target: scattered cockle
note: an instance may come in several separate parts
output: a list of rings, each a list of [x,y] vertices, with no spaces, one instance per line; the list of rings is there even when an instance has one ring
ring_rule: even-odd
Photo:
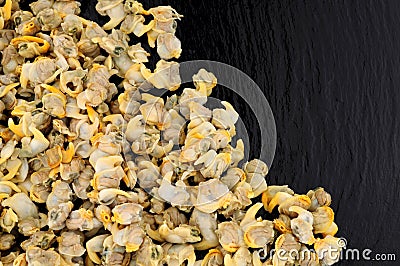
[[[114,242],[113,237],[114,236],[110,236],[106,237],[103,243],[103,248],[101,260],[102,264],[109,265],[120,265],[127,266],[129,263],[131,256],[131,252],[126,252],[125,247],[119,245]]]
[[[114,28],[123,21],[126,15],[124,8],[124,6],[123,1],[117,0],[99,0],[96,6],[96,10],[97,10],[99,14],[104,16],[106,15],[110,17],[110,21],[102,27],[106,30],[109,30]]]
[[[299,242],[309,245],[313,244],[315,241],[313,233],[313,215],[308,211],[298,206],[291,206],[288,211],[295,212],[298,214],[297,218],[292,219],[291,222],[291,228],[293,233],[299,240]]]
[[[210,249],[203,259],[203,260],[195,262],[198,263],[194,265],[197,265],[206,266],[223,265],[224,260],[224,256],[222,252],[220,250],[216,249]]]
[[[165,264],[170,265],[184,265],[193,266],[195,262],[196,258],[195,252],[193,246],[189,244],[174,244],[168,243],[164,245],[163,246],[163,251],[164,255],[162,260],[161,261],[161,265]]]
[[[218,228],[216,231],[217,237],[218,235],[220,245],[227,251],[230,252],[236,252],[240,247],[245,246],[245,244],[243,236],[243,232],[240,226],[237,222],[233,221],[229,221],[231,222],[223,222],[218,224]]]
[[[273,225],[271,221],[259,219],[256,219],[256,214],[261,207],[262,207],[262,203],[257,203],[252,206],[247,210],[246,214],[240,224],[241,227],[244,233],[243,237],[245,242],[248,247],[253,248],[262,248],[266,246],[272,242],[274,237]]]
[[[334,213],[333,211],[330,207],[324,206],[320,207],[319,207],[312,213],[314,220],[313,226],[314,228],[314,233],[318,234],[319,233],[323,234],[324,235],[330,235],[334,236],[336,233],[338,229],[335,223],[334,222]]]
[[[155,88],[162,89],[167,89],[171,91],[174,91],[178,89],[181,83],[181,79],[179,73],[179,63],[170,61],[161,60],[157,62],[156,67],[153,73],[142,64],[141,67],[141,73],[146,80],[152,84]]]
[[[314,245],[315,250],[317,254],[320,259],[321,264],[330,265],[332,265],[339,261],[339,260],[341,256],[341,252],[343,247],[341,244],[342,243],[340,238],[337,238],[330,235],[327,235],[325,238],[321,239],[317,239]],[[326,254],[326,250],[329,250],[330,254],[328,255],[324,254],[324,251]]]
[[[198,227],[199,228],[202,239],[200,242],[193,244],[194,248],[197,250],[208,250],[215,247],[219,245],[218,237],[215,232],[217,228],[217,217],[215,212],[211,214],[202,212],[197,209],[194,209],[191,215],[189,223]]]
[[[56,235],[51,231],[40,231],[36,232],[32,235],[26,240],[21,243],[21,246],[24,251],[28,250],[29,248],[34,246],[39,247],[43,249],[48,249],[56,240]]]
[[[6,256],[2,256],[2,258],[0,258],[1,263],[5,266],[13,266],[15,265],[14,262],[17,258],[17,257],[19,254],[19,252],[17,251],[13,252],[11,252],[7,255]]]
[[[75,15],[79,14],[81,10],[80,8],[81,4],[80,2],[71,0],[67,1],[57,0],[59,1],[55,1],[52,7],[63,15],[68,15],[75,14]]]
[[[95,217],[92,211],[84,208],[80,208],[79,210],[75,210],[70,213],[69,217],[66,221],[66,227],[71,230],[88,231],[90,231],[94,229],[99,229],[103,226],[101,222]]]
[[[243,247],[240,247],[234,254],[232,257],[230,254],[225,255],[224,260],[224,265],[231,266],[235,266],[244,265],[249,266],[253,265],[252,260],[252,256],[250,252],[247,248]]]
[[[18,217],[14,211],[10,208],[4,208],[0,217],[0,225],[6,232],[10,233],[12,229],[16,226],[16,224],[18,221]]]
[[[321,257],[324,249],[341,247],[334,236],[338,230],[331,205],[331,196],[322,187],[311,190],[305,195],[297,194],[286,186],[268,186],[265,178],[269,167],[257,158],[245,163],[244,142],[236,136],[236,126],[239,116],[232,104],[223,100],[219,108],[210,108],[208,100],[217,84],[217,77],[203,68],[192,76],[193,88],[187,87],[175,93],[181,87],[180,64],[170,59],[178,59],[182,52],[181,43],[176,34],[177,21],[183,16],[170,6],[162,6],[146,9],[136,0],[99,0],[95,8],[101,14],[110,18],[103,26],[79,16],[81,2],[70,0],[40,0],[30,3],[30,11],[20,10],[18,0],[5,0],[0,8],[0,50],[2,54],[0,77],[0,219],[1,265],[10,265],[176,265],[285,265],[287,261],[275,255],[262,260],[257,249],[273,249],[304,251],[316,249],[309,259],[289,258],[289,263],[303,265],[331,265],[337,261]],[[275,219],[267,220],[259,213],[263,206]],[[148,67],[151,55],[157,57],[155,69]],[[169,97],[159,94],[165,89],[171,91]],[[146,34],[148,46],[139,42]],[[204,257],[199,257],[200,251],[206,252]],[[114,78],[121,80],[118,84],[113,83]],[[262,203],[256,203],[260,195]]]
[[[158,245],[154,244],[150,237],[146,237],[143,242],[143,243],[140,248],[137,252],[136,257],[136,265],[145,266],[158,266],[160,263],[163,257],[164,253],[164,251],[161,245]]]
[[[123,247],[125,247],[126,251],[129,252],[137,251],[143,242],[144,241],[145,233],[144,231],[139,224],[134,223],[119,229],[116,223],[112,226],[111,231],[113,238],[113,242]]]
[[[58,253],[51,248],[52,249],[45,250],[38,247],[30,247],[26,252],[26,257],[24,258],[20,258],[24,260],[26,265],[38,265],[51,266],[55,265],[59,266],[63,265],[64,261]]]
[[[285,265],[288,263],[294,263],[296,260],[296,256],[293,256],[294,254],[297,255],[301,248],[301,244],[299,243],[294,235],[288,233],[280,235],[276,240],[275,243],[275,252],[272,259],[273,263],[273,265]]]
[[[309,209],[311,211],[315,211],[318,207],[327,206],[329,207],[331,203],[331,198],[330,194],[325,191],[324,188],[317,188],[313,190],[310,190],[307,194],[307,195],[311,200],[311,205]]]
[[[58,249],[60,254],[69,265],[77,263],[86,250],[82,245],[84,239],[84,235],[82,233],[78,233],[73,231],[67,231],[69,232],[65,232],[61,233],[61,236],[57,238],[58,244]],[[75,263],[72,262],[74,261]]]

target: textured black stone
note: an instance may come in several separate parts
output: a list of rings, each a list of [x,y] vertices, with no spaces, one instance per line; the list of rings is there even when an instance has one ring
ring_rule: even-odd
[[[293,1],[289,0],[229,1],[224,0],[204,1],[153,1],[143,1],[146,8],[161,4],[174,6],[184,17],[178,25],[177,34],[181,40],[183,51],[180,61],[203,59],[219,61],[236,67],[252,77],[265,93],[275,116],[278,138],[275,159],[267,179],[269,184],[288,184],[299,193],[304,193],[313,188],[321,186],[331,193],[340,236],[347,238],[349,248],[368,248],[376,252],[396,253],[398,260],[391,265],[399,265],[400,255],[397,249],[400,243],[399,214],[400,176],[400,105],[400,1]],[[392,263],[342,261],[339,265],[388,265]],[[93,4],[83,4],[83,15],[89,18],[99,18],[92,9]],[[252,135],[252,151],[256,150],[259,139]],[[217,94],[221,99],[229,99],[232,95]],[[252,118],[243,120],[250,122]]]
[[[397,253],[397,263],[343,261],[338,265],[400,265],[400,254],[397,249],[400,243],[399,214],[400,164],[400,106],[400,1],[369,1],[365,0],[331,1],[309,1],[277,0],[239,1],[215,0],[211,1],[191,0],[158,1],[148,0],[144,1],[145,8],[161,4],[174,6],[184,17],[178,25],[177,35],[181,39],[183,51],[180,61],[203,59],[219,61],[235,66],[252,77],[264,92],[275,115],[278,139],[275,159],[267,179],[269,184],[288,184],[299,193],[305,193],[310,189],[321,186],[331,193],[340,236],[347,238],[349,248],[369,248],[375,253]],[[104,23],[107,19],[96,14],[93,0],[82,3],[82,16]],[[254,156],[260,136],[251,137]],[[221,99],[232,100],[230,93],[216,92]],[[246,117],[246,111],[236,102],[235,106],[241,110],[241,115]],[[255,124],[250,116],[246,121],[251,129]]]

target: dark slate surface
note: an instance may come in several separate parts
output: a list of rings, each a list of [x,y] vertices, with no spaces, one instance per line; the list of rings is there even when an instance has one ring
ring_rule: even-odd
[[[177,34],[182,41],[183,51],[181,61],[200,59],[216,60],[237,67],[254,79],[263,90],[275,115],[278,137],[275,160],[267,178],[269,184],[288,184],[298,192],[303,193],[314,187],[323,186],[331,193],[340,235],[347,239],[349,248],[370,248],[375,253],[397,253],[397,263],[343,261],[339,265],[400,265],[400,253],[396,250],[400,245],[399,212],[399,184],[400,148],[399,144],[400,60],[400,1],[300,1],[280,0],[234,1],[219,0],[209,1],[192,0],[156,1],[143,1],[146,8],[161,4],[170,4],[185,16],[179,24]],[[94,1],[84,1],[83,16],[105,22],[93,12]],[[252,136],[252,153],[257,154],[258,136]],[[233,96],[223,90],[216,96],[228,100]],[[249,115],[248,125],[251,129],[256,124]],[[241,110],[246,110],[235,104]]]
[[[169,3],[185,16],[179,24],[177,34],[182,41],[183,51],[181,61],[201,59],[215,60],[235,66],[252,77],[263,90],[275,115],[278,137],[276,156],[271,170],[267,178],[270,184],[288,184],[300,194],[318,186],[323,186],[331,193],[340,235],[347,239],[349,248],[369,248],[375,253],[396,253],[398,259],[396,263],[342,261],[339,265],[399,265],[400,253],[396,250],[400,243],[399,215],[400,163],[399,129],[400,77],[400,1],[285,1],[281,0],[265,1],[226,1],[222,0],[206,1],[151,1],[145,2],[145,7]],[[89,18],[94,18],[88,4],[84,4],[83,14]],[[230,95],[220,93],[218,97],[228,99]],[[253,151],[257,145],[257,137],[253,137]]]

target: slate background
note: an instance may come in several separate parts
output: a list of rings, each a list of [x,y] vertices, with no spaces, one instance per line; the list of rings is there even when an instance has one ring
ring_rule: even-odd
[[[163,4],[172,6],[185,16],[178,25],[177,34],[182,42],[183,53],[179,61],[202,59],[219,61],[238,68],[250,76],[260,87],[267,97],[275,116],[278,138],[275,160],[267,177],[269,184],[289,184],[297,193],[304,193],[313,188],[321,186],[331,193],[340,236],[347,238],[349,248],[370,248],[374,253],[396,253],[398,262],[366,262],[342,261],[337,265],[400,265],[400,253],[397,249],[400,243],[399,215],[399,184],[400,148],[399,144],[400,60],[400,1],[369,1],[365,0],[329,1],[298,1],[282,0],[236,1],[216,0],[212,1],[188,0],[159,1],[143,0],[145,8]],[[253,117],[234,99],[235,105],[255,133],[252,137],[252,154],[256,156],[259,139]],[[106,19],[97,15],[93,10],[95,1],[84,1],[82,6],[83,16],[103,23]],[[229,100],[234,96],[222,88],[215,96]]]
[[[399,125],[400,97],[400,1],[320,1],[261,0],[255,1],[228,1],[224,0],[204,1],[160,1],[148,0],[143,2],[146,8],[162,4],[172,6],[185,17],[178,25],[177,34],[181,40],[183,51],[180,61],[203,59],[219,61],[236,67],[250,76],[264,92],[274,113],[278,137],[275,159],[267,178],[269,184],[288,184],[299,193],[304,193],[313,188],[321,186],[331,193],[340,236],[347,238],[349,248],[370,249],[375,253],[396,253],[397,262],[342,261],[337,265],[400,265],[400,253],[397,249],[400,245],[399,213],[400,167]],[[90,6],[94,1],[83,1],[83,14],[89,18],[95,18]],[[224,90],[216,96],[228,100],[233,96]],[[258,137],[253,135],[252,152],[257,149]],[[238,101],[233,101],[244,117],[248,114],[238,105]],[[252,117],[246,120],[254,130]],[[98,21],[105,20],[96,16]]]

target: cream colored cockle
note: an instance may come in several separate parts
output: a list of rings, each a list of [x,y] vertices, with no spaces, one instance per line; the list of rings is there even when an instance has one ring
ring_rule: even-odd
[[[63,232],[60,237],[57,238],[59,245],[58,249],[60,254],[64,256],[71,257],[79,257],[83,255],[86,251],[82,244],[84,239],[84,235],[82,234],[71,231],[67,231],[69,232]]]
[[[146,237],[143,242],[140,248],[137,252],[136,261],[136,265],[141,266],[158,266],[160,263],[163,257],[164,253],[164,251],[161,245],[158,245],[154,244],[150,237]]]
[[[110,21],[106,23],[103,27],[104,28],[102,29],[109,30],[114,28],[123,21],[126,15],[124,8],[123,0],[99,0],[97,4],[96,5],[96,9],[99,14],[103,16],[107,15],[110,19]]]
[[[292,234],[287,233],[281,235],[276,239],[275,244],[275,248],[276,252],[274,254],[272,259],[273,263],[273,265],[286,265],[286,263],[294,263],[297,257],[292,255],[294,254],[298,254],[301,248],[301,245],[297,240]]]
[[[217,217],[216,213],[205,213],[195,208],[192,213],[190,219],[189,224],[197,226],[199,228],[202,239],[200,242],[193,244],[194,248],[197,250],[208,250],[215,247],[219,244],[218,238],[215,232],[217,228]]]
[[[60,180],[56,180],[52,185],[52,191],[49,196],[46,202],[46,206],[48,210],[50,210],[55,207],[56,207],[61,203],[65,203],[71,200],[72,198],[73,193],[68,183],[64,182]]]
[[[224,261],[224,256],[222,252],[220,250],[216,249],[210,249],[203,259],[203,260],[200,261],[200,265],[203,266],[211,266],[220,265],[222,266]]]
[[[169,33],[175,33],[176,29],[176,20],[181,20],[179,19],[183,16],[179,14],[178,15],[177,11],[170,6],[158,6],[160,7],[155,7],[148,10],[148,12],[152,15],[154,19],[154,23],[152,28],[147,33],[148,40],[150,47],[154,48],[156,44],[157,39],[160,34]]]
[[[195,101],[189,101],[187,105],[189,109],[189,116],[190,122],[188,125],[188,129],[191,129],[196,127],[205,122],[210,122],[212,114],[212,111],[206,107],[199,103]]]
[[[5,144],[2,148],[0,152],[0,165],[7,161],[12,155],[14,153],[16,144],[19,142],[15,141],[17,140],[11,139],[9,141],[5,143]]]
[[[40,27],[41,25],[41,30],[46,32],[51,31],[59,27],[62,21],[62,14],[57,10],[53,8],[45,8],[40,11],[36,14]]]
[[[150,189],[154,187],[158,187],[159,186],[158,182],[161,178],[159,171],[159,167],[148,161],[141,161],[137,163],[138,167],[139,167],[137,173],[137,179],[141,187],[145,189]]]
[[[105,239],[110,235],[107,234],[102,234],[104,235],[99,235],[95,236],[86,242],[86,248],[88,255],[88,256],[92,262],[97,264],[101,264],[101,260],[97,253],[102,253],[103,249],[103,243]]]
[[[230,254],[226,254],[224,258],[224,265],[231,266],[242,266],[240,265],[247,266],[252,266],[252,257],[250,252],[247,248],[243,247],[240,247],[234,254],[232,257]]]
[[[3,29],[0,34],[0,51],[4,51],[5,48],[8,47],[10,40],[14,38],[17,34],[17,32],[13,30],[7,30]],[[6,75],[2,77],[4,78],[7,77],[11,77]],[[6,83],[5,81],[4,83]]]
[[[105,205],[99,205],[94,208],[94,214],[97,219],[101,222],[103,223],[104,228],[110,229],[109,228],[110,225],[111,227],[112,223],[111,218],[112,216],[110,207]]]
[[[28,218],[37,218],[39,217],[39,213],[37,207],[25,193],[17,193],[12,196],[2,201],[1,204],[4,207],[9,207],[17,214],[18,218],[18,220],[24,220]]]
[[[14,212],[12,208],[4,208],[1,214],[0,219],[0,225],[2,229],[9,233],[11,232],[11,231],[16,225],[18,221],[18,217],[16,213]]]
[[[208,97],[212,93],[212,89],[217,85],[217,79],[213,73],[209,72],[203,68],[191,77],[196,88],[196,90],[200,91],[204,91],[205,88]]]
[[[214,126],[218,128],[229,129],[233,128],[239,117],[239,114],[236,112],[231,104],[225,101],[220,102],[226,108],[224,109],[217,108],[213,110],[212,117],[212,121],[211,121]]]
[[[206,90],[198,90],[189,88],[185,88],[181,94],[178,100],[178,103],[179,111],[183,116],[186,119],[190,119],[190,111],[189,104],[192,102],[196,102],[200,104],[200,105],[204,105],[207,101]]]
[[[109,101],[117,93],[117,89],[115,84],[109,81],[110,77],[118,72],[118,71],[114,69],[110,70],[104,65],[97,64],[93,64],[92,68],[88,71],[87,77],[85,81],[86,90],[82,91],[76,98],[78,107],[85,110],[87,105],[94,107],[98,106],[105,101]]]
[[[143,65],[141,65],[141,73],[146,80],[152,84],[155,88],[160,89],[167,89],[171,91],[174,91],[178,89],[181,83],[181,79],[179,73],[179,63],[170,61],[161,60],[157,62],[156,67],[153,73]]]
[[[200,171],[203,176],[207,178],[219,178],[222,174],[224,172],[227,170],[231,162],[231,155],[228,153],[219,153],[214,157],[210,163],[201,170]],[[201,163],[198,159],[195,163],[195,165]]]
[[[164,34],[159,34],[157,38],[157,52],[161,59],[168,60],[174,58],[179,58],[182,52],[180,40],[173,34],[171,33],[162,33]]]
[[[171,122],[170,114],[169,113],[164,107],[164,103],[162,99],[157,97],[156,99],[146,98],[146,94],[142,94],[142,100],[146,101],[146,103],[142,104],[139,109],[143,118],[145,123],[148,125],[152,126],[156,126],[158,129],[163,130],[168,127]]]
[[[112,236],[114,243],[115,243],[121,246],[125,246],[127,252],[132,252],[137,251],[143,242],[144,241],[145,233],[141,227],[137,224],[131,224],[120,229],[118,228],[117,224],[114,224],[111,229]]]
[[[61,55],[68,60],[74,60],[71,58],[75,58],[78,57],[78,48],[72,36],[65,34],[61,34],[63,35],[51,35],[54,47],[54,52],[58,52]],[[76,62],[77,66],[79,66],[80,62]],[[71,62],[73,61],[68,61]]]
[[[320,207],[319,207],[314,211],[312,213],[314,220],[313,225],[314,233],[317,234],[330,235],[334,236],[336,233],[338,229],[337,225],[334,222],[334,213],[333,211],[330,207],[324,206]]]
[[[188,132],[186,136],[185,142],[185,146],[191,146],[196,143],[205,138],[209,135],[216,132],[218,130],[209,122],[204,122],[197,126],[198,127],[191,128]]]
[[[194,226],[183,224],[178,226],[178,227],[171,229],[164,222],[158,229],[161,238],[170,243],[178,244],[191,243],[195,243],[200,241],[201,240],[200,231],[197,227],[198,226]]]
[[[30,236],[39,231],[44,227],[47,225],[47,215],[43,213],[39,213],[39,217],[38,218],[34,218],[30,217],[25,219],[18,222],[18,232],[24,236]]]
[[[182,265],[184,264],[188,266],[193,266],[196,260],[196,255],[193,246],[189,244],[174,244],[168,243],[163,246],[164,253],[164,257],[160,262],[169,265]]]
[[[125,191],[119,189],[111,188],[107,188],[97,192],[98,191],[93,191],[87,194],[89,198],[92,198],[99,202],[98,203],[106,205],[110,205],[115,201],[117,196],[122,196],[128,198],[133,198],[133,195]]]
[[[243,235],[244,241],[248,247],[253,248],[261,248],[265,247],[273,241],[274,236],[273,223],[267,220],[263,220],[260,218],[256,219],[255,216],[257,211],[262,207],[262,203],[257,203],[249,208],[246,213],[246,214],[240,224],[244,233]]]
[[[137,223],[141,221],[143,208],[142,206],[136,203],[125,203],[115,206],[112,210],[113,216],[111,217],[112,221],[122,225],[128,225],[132,223]]]
[[[19,69],[21,64],[24,62],[24,58],[20,55],[19,55],[18,51],[15,46],[9,45],[3,49],[2,54],[1,64],[2,64],[4,74],[13,74]]]
[[[186,87],[179,93],[174,93],[181,86],[180,63],[168,60],[181,56],[181,43],[175,34],[177,22],[182,16],[169,5],[146,9],[136,0],[99,0],[95,9],[111,19],[102,27],[95,22],[79,17],[81,3],[71,0],[41,0],[30,3],[31,12],[20,10],[18,1],[6,0],[0,9],[0,50],[2,54],[0,80],[0,142],[0,201],[3,208],[0,217],[0,226],[4,232],[0,237],[0,248],[6,255],[0,261],[3,265],[129,265],[272,265],[286,265],[287,261],[274,256],[263,263],[255,249],[266,248],[305,250],[314,248],[318,251],[308,260],[294,259],[288,263],[314,265],[335,263],[318,257],[322,249],[334,245],[337,226],[334,222],[330,195],[321,188],[311,190],[305,195],[296,194],[286,186],[268,186],[265,179],[268,169],[266,164],[256,159],[241,163],[245,156],[243,140],[235,142],[238,114],[230,103],[222,101],[223,108],[210,108],[209,97],[218,82],[215,75],[202,68],[192,76],[194,88]],[[269,220],[256,216],[263,204],[273,217]],[[19,250],[13,250],[15,238],[26,237]],[[195,260],[201,249],[209,253],[201,260]],[[148,46],[136,38],[146,34]],[[254,202],[262,194],[262,204]]]
[[[33,85],[52,82],[55,78],[56,71],[57,67],[54,60],[45,57],[38,60],[32,63],[26,63],[22,65],[20,80],[21,86],[25,90],[28,85]]]
[[[190,195],[188,191],[186,190],[184,186],[175,185],[171,183],[171,179],[173,174],[172,172],[168,172],[162,179],[158,188],[157,193],[161,198],[162,199],[169,203],[173,206],[185,206],[190,205]]]
[[[124,32],[128,34],[132,33],[138,37],[140,37],[149,31],[154,27],[155,21],[153,20],[145,24],[145,18],[143,15],[137,14],[128,14],[125,18],[121,25],[120,29]]]
[[[51,189],[50,189],[43,184],[32,184],[29,190],[24,191],[24,193],[29,193],[31,200],[36,203],[45,203],[51,191]]]
[[[237,251],[240,247],[245,246],[243,235],[243,231],[238,223],[234,221],[229,221],[231,222],[223,222],[218,224],[218,228],[216,231],[217,237],[218,235],[220,245],[227,251],[232,253]]]
[[[69,202],[62,202],[60,203],[56,206],[49,210],[48,215],[48,219],[47,224],[50,229],[55,230],[59,230],[63,229],[66,225],[66,221],[70,214],[74,205],[71,201],[67,201]]]
[[[28,265],[33,265],[54,266],[59,266],[63,265],[64,261],[61,257],[59,253],[55,252],[53,248],[46,250],[44,250],[38,247],[30,247],[26,252],[26,263],[28,263]]]
[[[35,16],[36,15],[41,11],[47,8],[51,8],[52,4],[53,5],[52,1],[48,0],[40,0],[29,4],[30,8]]]
[[[298,206],[291,206],[289,209],[290,212],[294,212],[298,214],[299,215],[295,218],[291,220],[291,228],[293,233],[299,240],[299,242],[309,245],[314,244],[315,240],[313,233],[313,217],[312,213]]]
[[[94,215],[93,211],[89,209],[81,208],[77,210],[73,210],[69,215],[69,217],[66,221],[66,226],[69,230],[90,231],[94,229],[98,229],[102,227],[103,225]]]
[[[12,89],[7,93],[6,93],[4,97],[2,97],[0,101],[3,104],[0,104],[0,105],[4,112],[4,110],[11,110],[16,107],[18,102],[16,97],[17,93],[17,91],[16,89]],[[1,113],[2,120],[6,120],[6,118],[3,113],[2,115]]]
[[[264,209],[265,207],[268,212],[272,212],[274,208],[287,200],[293,197],[294,196],[286,192],[279,191],[278,190],[270,200],[269,198],[269,202],[267,206],[264,204]],[[264,197],[265,199],[267,198],[265,197]]]
[[[221,208],[225,208],[229,205],[230,199],[232,196],[232,192],[230,192],[227,186],[223,183],[217,179],[210,179],[207,181],[199,183],[198,188],[197,194],[194,203],[195,208],[206,213],[212,213],[216,211]]]
[[[307,195],[311,200],[311,205],[309,209],[310,211],[314,211],[319,207],[325,206],[329,207],[331,203],[331,195],[324,190],[325,189],[320,187],[313,190],[308,191]]]
[[[28,11],[20,11],[22,10],[18,11],[13,14],[13,18],[14,22],[16,25],[15,32],[23,36],[33,36],[42,29],[41,28],[39,24],[39,23],[32,13]]]
[[[63,72],[60,75],[60,90],[64,93],[65,93],[74,98],[76,98],[83,90],[83,80],[86,76],[88,72],[89,71],[81,69],[77,69],[75,70]]]
[[[67,14],[63,19],[63,23],[62,21],[61,26],[62,28],[65,33],[71,36],[76,36],[76,35],[81,33],[83,29],[83,25],[82,21],[79,16],[78,16],[74,14]]]
[[[337,238],[330,235],[328,235],[322,239],[317,239],[314,245],[315,250],[322,263],[326,265],[332,265],[339,261],[343,247],[341,244],[340,238]],[[326,250],[329,250],[329,255],[326,255]]]
[[[12,12],[12,0],[6,0],[3,7],[0,8],[0,12],[1,16],[0,17],[0,29],[3,29],[4,27],[5,22],[9,20],[11,18]]]
[[[131,252],[126,250],[124,246],[121,246],[114,242],[113,238],[114,237],[110,235],[104,239],[103,243],[102,262],[105,264],[109,264],[113,263],[119,265],[123,265],[123,262],[129,260],[131,256]]]
[[[36,232],[32,235],[26,240],[21,243],[21,248],[26,251],[27,250],[31,247],[35,247],[33,246],[39,247],[44,249],[48,249],[53,244],[56,239],[56,236],[53,231],[49,230],[51,231],[40,231]]]
[[[150,55],[141,45],[141,43],[137,43],[137,44],[129,46],[127,50],[127,53],[134,63],[144,63],[148,62],[148,58]]]
[[[254,197],[256,197],[268,189],[267,184],[265,180],[265,176],[267,175],[268,171],[268,166],[263,162],[257,159],[254,159],[249,162],[247,162],[244,166],[244,170],[246,173],[246,181],[250,184],[252,188],[254,193]]]
[[[229,168],[225,174],[220,178],[221,182],[222,182],[227,185],[230,190],[232,190],[239,181],[241,181],[245,180],[245,174],[243,170],[235,167],[236,168]]]
[[[48,93],[43,96],[42,99],[43,106],[46,112],[50,113],[49,114],[58,118],[64,118],[66,115],[66,98],[64,95],[62,96],[56,93]]]
[[[55,1],[52,7],[59,12],[60,12],[65,22],[66,16],[76,14],[74,15],[78,15],[80,13],[81,9],[80,10],[81,3],[78,1],[68,0],[70,1]]]

